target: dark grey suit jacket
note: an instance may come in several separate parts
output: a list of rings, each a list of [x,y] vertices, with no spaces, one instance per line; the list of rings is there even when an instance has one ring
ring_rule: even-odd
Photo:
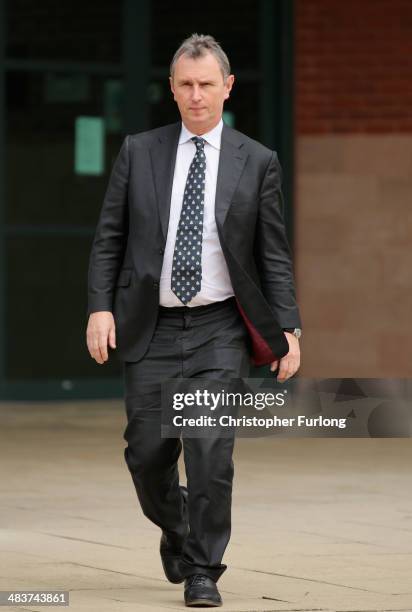
[[[168,228],[173,178],[181,121],[154,130],[126,136],[113,168],[100,215],[90,256],[88,282],[88,314],[98,311],[112,311],[115,319],[118,357],[126,361],[138,361],[146,352],[156,324],[159,302],[159,283]],[[282,357],[289,351],[288,343],[281,328],[300,327],[301,323],[296,302],[291,258],[284,225],[280,165],[276,153],[241,133],[224,125],[222,135],[215,203],[215,216],[219,237],[240,311],[250,332],[250,349],[256,364],[267,363],[274,357]]]

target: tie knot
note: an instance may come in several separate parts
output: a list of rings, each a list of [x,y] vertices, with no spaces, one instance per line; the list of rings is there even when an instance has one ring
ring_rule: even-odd
[[[204,149],[205,141],[203,138],[196,136],[192,137],[191,140],[195,143],[197,150],[202,150]]]

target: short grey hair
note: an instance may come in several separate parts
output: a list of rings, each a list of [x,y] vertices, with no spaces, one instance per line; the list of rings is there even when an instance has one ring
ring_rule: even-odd
[[[227,56],[221,47],[219,43],[215,40],[213,36],[194,33],[191,36],[185,39],[175,53],[170,65],[170,74],[173,78],[176,61],[183,55],[193,59],[202,57],[209,52],[215,56],[220,66],[224,81],[230,74],[230,64]]]

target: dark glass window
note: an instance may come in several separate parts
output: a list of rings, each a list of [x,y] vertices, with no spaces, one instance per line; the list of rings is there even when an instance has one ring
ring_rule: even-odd
[[[152,0],[149,4],[149,44],[147,52],[136,58],[122,55],[134,46],[124,39],[125,31],[135,33],[133,28],[123,30],[124,11],[135,16],[136,37],[143,22],[144,3],[133,5],[134,0],[102,0],[59,2],[52,0],[6,0],[6,37],[4,141],[0,144],[4,151],[5,200],[0,203],[4,208],[5,262],[4,304],[6,357],[5,378],[11,381],[61,379],[113,378],[121,375],[121,364],[114,356],[101,368],[89,356],[86,346],[87,271],[90,249],[112,166],[135,108],[141,102],[141,129],[149,129],[179,120],[180,116],[169,87],[169,65],[173,54],[184,38],[195,32],[213,35],[227,52],[236,79],[232,95],[224,107],[234,115],[234,127],[259,140],[261,79],[260,1],[240,0],[234,5],[213,0],[203,5],[189,1]],[[75,123],[80,117],[99,118],[104,126],[102,174],[80,174],[75,171]],[[136,82],[126,71],[136,68]],[[150,75],[148,84],[142,75]]]
[[[258,70],[259,60],[259,3],[254,0],[239,0],[235,3],[224,3],[219,0],[208,1],[200,7],[199,3],[188,0],[180,0],[178,4],[167,0],[153,0],[151,4],[152,16],[152,29],[151,48],[152,64],[157,67],[169,66],[174,53],[182,41],[193,33],[212,35],[221,45],[227,54],[233,70],[239,69],[246,70]]]
[[[68,2],[52,0],[43,0],[39,2],[23,0],[8,0],[6,5],[7,23],[7,34],[6,57],[30,60],[61,60],[99,62],[119,62],[121,58],[121,32],[122,2],[113,0],[90,0],[86,2],[79,0],[72,0]]]
[[[6,217],[8,224],[27,224],[36,225],[53,224],[94,226],[99,212],[112,164],[120,148],[122,136],[118,129],[114,132],[106,131],[104,141],[104,173],[99,176],[84,176],[75,173],[74,164],[75,136],[75,121],[78,116],[104,117],[108,83],[118,82],[117,77],[85,74],[53,74],[49,73],[16,71],[7,73],[7,139],[6,144],[7,158],[8,194]]]
[[[86,346],[86,289],[87,267],[92,236],[74,235],[70,236],[54,235],[9,236],[6,242],[8,256],[7,261],[6,309],[7,319],[7,379],[64,379],[101,376],[108,377],[120,374],[121,364],[114,356],[104,365],[99,368],[89,355]]]

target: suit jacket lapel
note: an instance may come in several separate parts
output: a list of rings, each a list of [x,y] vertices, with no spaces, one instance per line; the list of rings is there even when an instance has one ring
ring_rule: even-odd
[[[180,121],[161,131],[157,139],[150,148],[151,161],[157,199],[158,209],[161,226],[164,238],[166,240],[168,229],[173,180],[174,171],[179,137],[181,128],[181,123]]]
[[[243,141],[236,132],[224,124],[222,132],[221,145],[216,189],[215,210],[215,215],[217,223],[222,227],[224,223],[231,204],[232,198],[239,180],[248,156],[247,151],[243,149]]]
[[[161,131],[150,148],[150,152],[160,221],[164,238],[166,240],[168,229],[174,170],[181,127],[180,121]],[[247,151],[243,150],[243,141],[239,135],[224,124],[222,132],[215,200],[215,215],[217,223],[222,227],[225,221],[235,189],[239,180],[248,155]]]

